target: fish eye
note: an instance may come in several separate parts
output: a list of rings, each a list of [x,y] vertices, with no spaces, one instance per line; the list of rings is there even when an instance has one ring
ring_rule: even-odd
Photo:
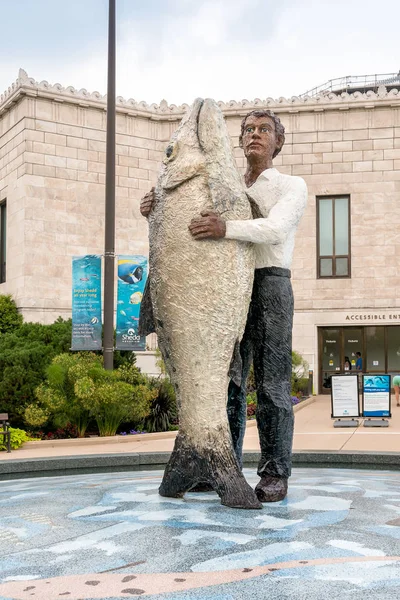
[[[165,153],[168,159],[172,155],[173,151],[173,145],[169,145],[166,149]]]

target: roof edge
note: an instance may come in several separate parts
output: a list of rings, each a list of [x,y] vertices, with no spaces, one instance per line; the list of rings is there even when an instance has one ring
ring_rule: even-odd
[[[400,89],[388,89],[382,84],[376,92],[371,90],[364,93],[359,91],[352,93],[344,92],[340,94],[332,93],[313,96],[294,96],[290,98],[281,97],[277,99],[270,98],[262,99],[257,98],[251,101],[244,99],[240,101],[232,100],[227,102],[219,101],[218,104],[225,114],[244,114],[252,109],[263,108],[271,109],[277,112],[296,112],[314,110],[318,111],[322,110],[343,109],[359,106],[371,107],[372,104],[385,102],[389,104],[400,99]],[[71,86],[65,87],[58,83],[51,84],[45,80],[39,82],[29,76],[25,70],[20,69],[17,80],[0,96],[0,114],[4,112],[18,100],[21,95],[37,96],[89,106],[106,109],[107,95],[103,95],[96,91],[90,93],[84,88],[79,90]],[[119,95],[116,99],[116,107],[118,112],[151,118],[156,120],[167,119],[175,120],[183,115],[189,107],[189,104],[175,105],[163,100],[158,104],[154,103],[149,104],[144,101],[138,102],[131,98],[127,100]]]

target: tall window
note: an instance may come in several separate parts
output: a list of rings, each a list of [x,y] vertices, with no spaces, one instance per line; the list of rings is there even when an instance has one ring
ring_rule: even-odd
[[[0,203],[0,284],[6,281],[6,201]]]
[[[317,274],[318,278],[346,278],[351,276],[350,253],[350,198],[347,196],[338,196],[336,197],[321,197],[317,198],[317,230],[318,234],[317,247]]]

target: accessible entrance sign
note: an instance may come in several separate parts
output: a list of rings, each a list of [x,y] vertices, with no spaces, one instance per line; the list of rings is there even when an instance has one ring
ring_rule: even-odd
[[[363,417],[367,418],[376,417],[380,418],[391,417],[391,396],[390,392],[391,388],[391,379],[390,375],[367,375],[363,374],[363,404],[362,409]]]
[[[354,375],[332,375],[331,400],[331,417],[338,419],[360,417],[358,390],[358,378],[356,374]]]

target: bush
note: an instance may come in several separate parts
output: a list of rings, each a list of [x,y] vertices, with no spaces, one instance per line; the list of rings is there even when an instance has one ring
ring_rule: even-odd
[[[50,325],[42,325],[38,323],[29,323],[23,324],[17,329],[11,332],[0,335],[0,387],[1,411],[8,412],[10,420],[18,425],[22,425],[25,408],[35,400],[35,389],[45,380],[46,370],[52,359],[59,353],[68,351],[71,340],[71,320],[65,321],[60,318],[54,323]]]
[[[33,440],[25,431],[17,428],[10,427],[11,437],[11,449],[14,450],[18,449],[25,442]],[[0,450],[6,450],[6,444],[0,442]]]
[[[164,379],[156,379],[150,380],[150,385],[154,393],[150,406],[150,411],[144,422],[144,428],[149,432],[156,432],[169,431],[171,426],[176,424],[178,415],[175,392],[172,383],[166,378]]]
[[[64,427],[60,427],[52,431],[48,431],[46,434],[42,431],[38,431],[35,435],[37,439],[44,440],[67,439],[74,439],[79,437],[77,427],[69,423]]]
[[[14,300],[12,299],[11,295],[0,295],[0,334],[8,333],[13,331],[21,326],[23,322],[23,317],[18,311],[17,307]]]
[[[247,418],[250,419],[254,419],[256,415],[257,404],[255,403],[248,403],[247,406]]]
[[[291,391],[293,395],[306,395],[308,388],[308,378],[307,378],[309,366],[307,362],[298,352],[292,350],[292,372]]]
[[[69,423],[76,426],[79,436],[84,436],[87,426],[92,418],[96,421],[100,436],[114,435],[122,422],[130,420],[142,420],[148,412],[153,393],[147,385],[147,380],[133,363],[126,364],[112,371],[104,370],[102,356],[85,352],[86,353],[62,354],[54,358],[47,370],[47,381],[36,388],[37,402],[29,406],[25,411],[26,422],[30,424],[31,415],[47,416],[47,420],[60,425]]]

